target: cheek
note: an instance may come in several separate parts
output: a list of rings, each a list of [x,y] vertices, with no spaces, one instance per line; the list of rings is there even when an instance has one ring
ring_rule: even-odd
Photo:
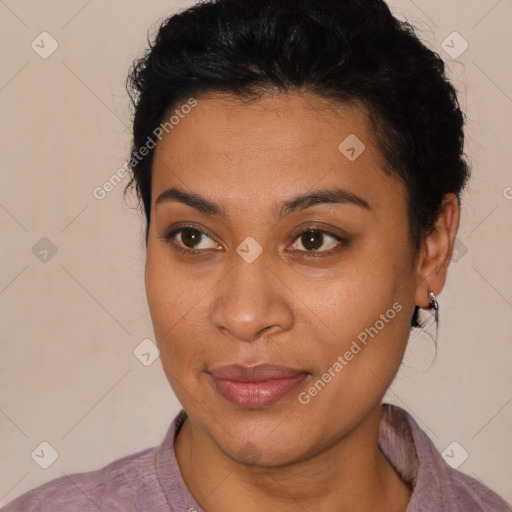
[[[344,263],[339,268],[329,279],[324,278],[317,281],[300,279],[295,283],[301,283],[296,295],[308,298],[302,312],[318,328],[311,339],[316,341],[315,354],[320,357],[325,370],[331,367],[340,355],[344,358],[343,373],[352,380],[362,379],[361,386],[372,371],[387,383],[399,366],[409,337],[410,321],[414,307],[414,295],[411,276],[405,272],[408,251],[401,242],[392,247],[385,236],[379,238],[375,237]]]
[[[196,295],[193,286],[175,266],[169,265],[160,254],[153,250],[148,250],[145,273],[146,294],[157,345],[161,353],[161,359],[165,369],[169,370],[180,367],[184,360],[193,359],[195,350],[194,337],[194,321],[197,317],[197,308],[201,306],[198,302],[200,295],[199,290]]]
[[[203,280],[198,278],[197,273],[170,261],[165,248],[156,250],[148,249],[145,274],[146,292],[156,343],[160,351],[160,358],[163,369],[170,384],[179,400],[188,404],[190,391],[194,394],[196,400],[200,400],[200,388],[207,360],[221,360],[223,356],[221,348],[210,343],[214,338],[208,315],[208,305],[211,300],[213,283],[210,279]]]
[[[148,304],[156,335],[161,343],[168,337],[172,335],[175,330],[180,328],[180,324],[192,310],[197,300],[194,285],[188,279],[189,273],[185,273],[170,259],[166,247],[162,248],[158,242],[150,242],[147,253],[145,272],[145,285]]]
[[[385,313],[399,298],[399,273],[387,264],[374,253],[366,254],[359,252],[342,263],[335,269],[316,276],[295,274],[292,288],[296,297],[300,299],[296,304],[317,328],[319,334],[324,333],[327,339],[343,339],[348,340],[358,335],[364,328],[374,324],[381,314]]]

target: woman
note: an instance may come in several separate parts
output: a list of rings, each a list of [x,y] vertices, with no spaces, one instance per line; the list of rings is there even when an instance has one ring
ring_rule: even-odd
[[[4,511],[158,510],[223,512],[238,511],[511,511],[505,501],[478,481],[448,466],[425,433],[405,410],[381,401],[400,366],[411,330],[421,327],[420,314],[429,309],[438,321],[437,296],[444,287],[460,217],[460,197],[470,173],[463,156],[463,117],[453,88],[446,78],[442,60],[419,41],[410,26],[395,19],[381,0],[223,0],[201,3],[165,21],[149,51],[134,67],[129,79],[135,107],[131,161],[132,178],[146,214],[146,292],[162,366],[183,410],[174,418],[163,444],[120,459],[99,470],[54,480],[14,500]]]

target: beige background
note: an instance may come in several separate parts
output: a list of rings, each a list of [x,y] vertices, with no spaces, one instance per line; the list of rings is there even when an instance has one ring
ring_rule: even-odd
[[[141,217],[121,200],[124,181],[100,201],[91,193],[120,168],[128,156],[130,110],[123,82],[131,61],[145,48],[147,30],[170,13],[193,2],[97,0],[50,1],[0,0],[1,73],[0,78],[1,131],[0,224],[1,228],[0,287],[1,356],[0,361],[0,507],[34,486],[65,474],[96,469],[120,457],[160,443],[179,406],[165,378],[158,359],[146,367],[132,353],[141,341],[153,335],[143,284],[144,255]],[[425,42],[444,57],[469,119],[467,149],[474,175],[464,201],[457,249],[446,286],[439,298],[441,318],[437,356],[432,365],[433,345],[427,336],[412,339],[406,363],[385,398],[410,411],[441,452],[455,440],[470,454],[458,469],[479,479],[511,502],[512,498],[511,444],[512,406],[511,365],[512,343],[512,269],[510,264],[512,211],[511,134],[512,101],[511,40],[512,4],[509,0],[398,0],[390,3],[395,14],[416,24]],[[46,470],[35,463],[30,454],[45,440],[58,451],[58,459]],[[455,30],[469,43],[469,48],[455,60],[442,49],[442,42]],[[58,50],[43,60],[30,45],[45,30],[58,42]],[[43,263],[31,249],[44,236],[58,248],[56,254]]]

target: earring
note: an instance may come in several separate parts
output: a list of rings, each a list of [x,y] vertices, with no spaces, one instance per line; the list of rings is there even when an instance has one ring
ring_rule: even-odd
[[[433,309],[434,311],[435,318],[436,322],[438,321],[439,307],[435,294],[431,291],[429,291],[430,303],[430,309]]]

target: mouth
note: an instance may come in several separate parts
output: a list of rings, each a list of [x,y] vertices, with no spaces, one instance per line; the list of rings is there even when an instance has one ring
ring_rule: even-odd
[[[255,409],[267,407],[277,402],[286,396],[299,386],[310,374],[307,370],[290,368],[273,364],[262,363],[253,366],[235,365],[222,366],[212,369],[208,372],[218,393],[232,404],[242,408]]]

